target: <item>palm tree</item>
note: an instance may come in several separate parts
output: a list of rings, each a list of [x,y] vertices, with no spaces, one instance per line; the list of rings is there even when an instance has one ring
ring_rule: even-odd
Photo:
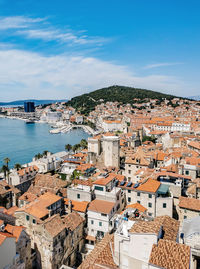
[[[14,167],[17,171],[21,168],[21,164],[17,163],[14,165]]]
[[[80,144],[76,144],[72,146],[72,150],[75,152],[80,148]]]
[[[80,146],[85,149],[87,148],[88,142],[84,139],[82,139],[80,143]]]
[[[11,160],[7,157],[5,159],[4,157],[4,162],[6,165],[8,169],[8,164],[10,161]]]
[[[48,151],[47,150],[43,151],[43,155],[42,153],[43,156],[47,156]]]
[[[72,148],[73,147],[69,144],[68,144],[66,145],[65,146],[65,150],[69,152]]]
[[[8,169],[6,165],[3,165],[0,170],[0,171],[4,173],[4,178],[6,179],[7,174],[8,170]]]
[[[6,164],[7,170],[7,179],[9,183],[9,169],[8,164],[10,161],[11,160],[7,157],[5,158],[4,159],[4,163]]]
[[[36,157],[34,158],[39,159],[43,157],[43,155],[39,153],[34,156]]]

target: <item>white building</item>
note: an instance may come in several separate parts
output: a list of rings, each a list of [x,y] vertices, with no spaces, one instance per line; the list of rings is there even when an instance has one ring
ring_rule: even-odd
[[[123,131],[123,126],[121,121],[119,120],[103,120],[101,126],[101,127],[104,131],[105,132]]]
[[[3,269],[25,269],[25,264],[20,262],[20,256],[17,252],[16,254],[16,237],[13,236],[8,233],[2,232],[0,232],[0,268]]]

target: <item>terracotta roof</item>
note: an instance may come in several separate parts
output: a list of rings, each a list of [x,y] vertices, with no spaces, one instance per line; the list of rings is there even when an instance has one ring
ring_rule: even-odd
[[[88,169],[92,167],[94,167],[94,165],[89,163],[84,163],[86,164],[82,164],[78,166],[77,166],[76,170],[83,172],[84,172]]]
[[[106,234],[105,236],[95,247],[86,257],[86,258],[78,268],[79,269],[97,269],[104,268],[115,269],[120,268],[114,263],[113,254],[113,247],[114,235]]]
[[[179,230],[180,222],[168,216],[161,216],[157,217],[153,220],[157,222],[162,226],[164,233],[163,239],[169,240],[176,241]]]
[[[72,210],[75,211],[81,212],[85,213],[87,210],[87,209],[89,202],[85,201],[79,201],[71,200],[72,204]],[[69,206],[68,205],[69,199],[64,199],[65,203],[65,205]]]
[[[189,144],[189,146],[197,149],[200,150],[200,143],[197,141],[192,141],[190,142],[189,142],[188,146]]]
[[[182,208],[183,208],[196,211],[200,211],[200,200],[198,199],[186,197],[179,197],[179,207]]]
[[[115,203],[102,200],[98,200],[97,199],[93,200],[90,204],[88,208],[88,211],[92,211],[100,213],[109,214],[115,205]]]
[[[152,179],[148,179],[146,182],[138,186],[137,189],[139,191],[144,191],[149,192],[156,193],[156,192],[160,186],[161,184],[160,182]]]
[[[149,261],[149,263],[157,266],[161,268],[170,269],[189,269],[190,265],[190,247],[183,244],[179,244],[173,241],[160,239],[157,246],[156,244],[153,245]]]
[[[25,228],[22,226],[15,226],[8,224],[5,226],[5,231],[6,231],[11,234],[16,238],[16,242],[17,242],[21,234],[21,233]]]
[[[139,210],[137,211],[144,212],[148,209],[146,208],[140,204],[138,203],[133,203],[135,204],[130,204],[126,206],[126,210],[128,208],[135,208]]]
[[[62,217],[59,215],[54,215],[47,219],[46,219],[42,225],[44,225],[44,227],[52,237],[54,237],[56,236],[65,229],[69,229],[72,231],[76,229],[84,220],[78,213],[74,212],[73,212],[68,215],[63,217]]]
[[[180,222],[168,216],[160,216],[162,217],[157,217],[152,221],[139,221],[135,223],[134,224],[130,230],[131,233],[143,233],[154,234],[158,234],[161,228],[164,232],[164,236],[162,237],[165,239],[176,241],[177,236],[178,234]]]
[[[88,186],[93,186],[93,181],[91,179],[83,180],[79,179],[75,179],[74,181],[73,179],[73,184],[78,184]]]
[[[65,223],[66,227],[72,231],[76,229],[80,224],[84,222],[84,218],[80,216],[77,212],[74,212],[70,213],[70,214],[66,216],[65,221]]]
[[[138,234],[143,233],[154,234],[158,235],[159,232],[161,228],[161,226],[158,222],[152,221],[137,221],[139,222],[135,222],[132,227],[129,231],[131,232],[129,233],[140,233]]]
[[[38,198],[38,196],[30,192],[25,192],[24,194],[19,197],[19,200],[30,202],[31,202]]]
[[[19,209],[17,206],[14,206],[12,207],[6,210],[8,211],[6,212],[9,216],[10,215],[14,216],[15,211]]]
[[[10,237],[11,238],[15,238],[15,237],[6,232],[0,232],[0,245],[4,242],[6,238]]]
[[[108,184],[114,179],[116,175],[114,174],[109,174],[109,176],[105,178],[102,178],[96,180],[96,182],[95,180],[93,184],[102,185],[104,186]]]
[[[37,199],[21,208],[17,210],[16,211],[16,212],[20,212],[23,211],[39,219],[43,218],[44,217],[48,214],[48,210],[47,207],[56,202],[62,199],[62,197],[61,197],[49,192],[46,192]]]

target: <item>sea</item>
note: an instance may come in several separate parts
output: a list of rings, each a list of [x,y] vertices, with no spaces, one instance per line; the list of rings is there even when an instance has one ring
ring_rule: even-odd
[[[30,162],[36,154],[41,153],[46,150],[54,153],[66,150],[64,145],[69,144],[73,145],[80,142],[81,139],[87,139],[90,135],[79,128],[78,129],[74,129],[67,133],[52,134],[48,132],[51,128],[50,124],[42,123],[38,123],[28,124],[22,120],[4,118],[0,118],[0,168],[3,164],[4,158],[8,157],[10,160],[9,167],[11,168],[17,163],[24,164]]]

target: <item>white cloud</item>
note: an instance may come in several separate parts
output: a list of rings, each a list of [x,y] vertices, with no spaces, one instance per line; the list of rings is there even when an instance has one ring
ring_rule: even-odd
[[[0,29],[2,36],[5,32],[7,35],[6,30],[10,30],[8,35],[15,36],[21,36],[27,39],[39,39],[45,41],[55,41],[70,44],[84,45],[93,44],[100,46],[100,45],[111,40],[110,38],[98,37],[89,36],[85,34],[86,30],[81,30],[76,32],[70,29],[62,29],[53,27],[47,20],[46,18],[34,18],[22,16],[12,16],[10,17],[0,17]]]
[[[46,19],[38,18],[32,18],[21,16],[12,16],[10,17],[0,17],[0,30],[16,29],[23,28],[27,28],[36,23],[39,23],[45,20]]]
[[[66,98],[68,99],[76,95],[103,87],[112,85],[114,84],[131,86],[157,90],[164,90],[181,96],[181,90],[184,84],[176,78],[162,75],[140,76],[130,71],[127,67],[100,60],[96,58],[82,57],[75,57],[63,55],[53,56],[45,56],[35,53],[19,50],[8,49],[6,50],[0,50],[0,100],[12,100],[22,98]]]
[[[145,66],[144,69],[149,69],[161,67],[171,66],[183,64],[184,63],[179,62],[169,63],[171,62],[166,62],[164,63],[160,63],[150,64]]]
[[[45,29],[40,29],[20,30],[15,33],[17,34],[22,35],[29,39],[40,39],[44,41],[58,41],[64,43],[70,43],[82,45],[91,44],[97,44],[102,45],[100,44],[107,42],[109,39],[102,38],[98,37],[89,37],[86,35],[79,36],[79,35],[69,31],[67,32],[63,32],[57,29],[58,30],[52,30],[47,28]]]

